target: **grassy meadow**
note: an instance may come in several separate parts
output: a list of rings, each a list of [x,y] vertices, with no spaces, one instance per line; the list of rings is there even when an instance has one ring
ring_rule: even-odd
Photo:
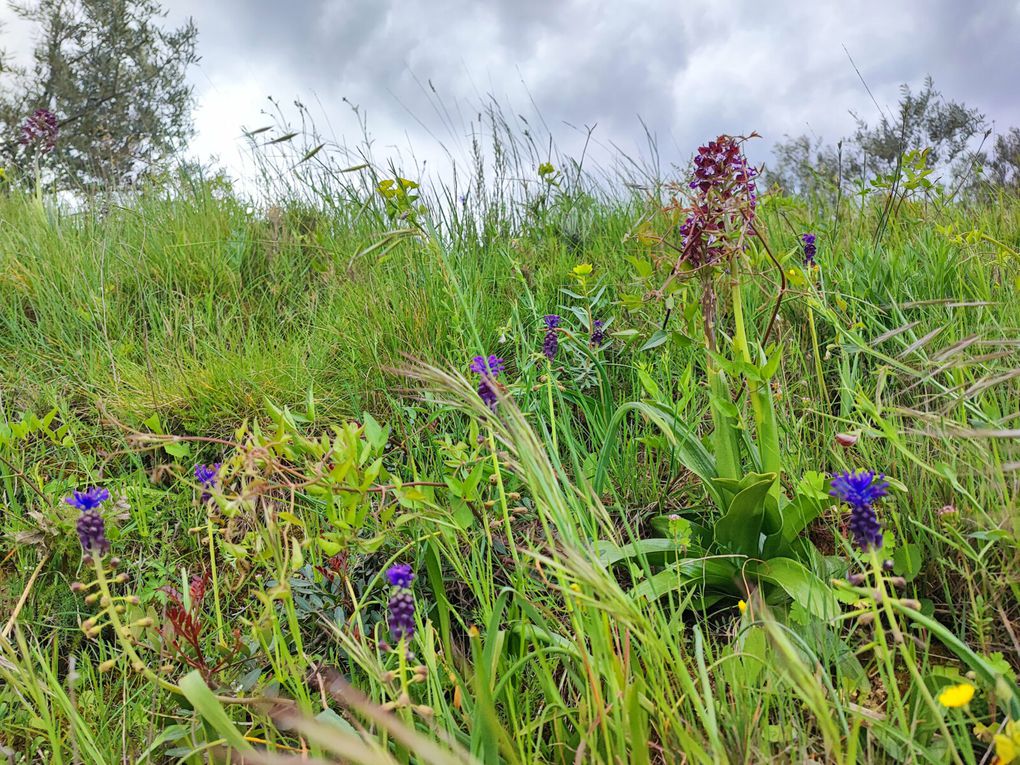
[[[369,165],[333,188],[322,179],[271,204],[253,204],[219,180],[184,176],[145,186],[129,199],[70,208],[13,188],[0,195],[0,749],[16,763],[758,763],[987,763],[1020,749],[1020,512],[1020,200],[954,201],[939,189],[901,183],[831,200],[794,198],[761,188],[754,208],[724,208],[720,257],[678,266],[687,183],[622,185],[513,154],[508,167],[462,194],[406,184],[394,173]],[[882,547],[855,545],[850,506],[829,495],[832,475],[861,469],[886,475],[889,493],[865,504],[882,525]],[[99,512],[105,538],[83,551],[80,518]],[[64,500],[95,486],[111,495],[86,512]],[[804,256],[802,234],[816,234],[815,266]]]

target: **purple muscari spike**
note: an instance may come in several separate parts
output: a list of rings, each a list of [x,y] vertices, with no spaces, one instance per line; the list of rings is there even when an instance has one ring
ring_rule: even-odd
[[[816,238],[815,234],[806,233],[801,236],[804,261],[804,266],[811,267],[815,265],[816,247],[815,242]]]
[[[385,576],[394,589],[388,602],[388,623],[391,635],[394,640],[413,637],[415,626],[414,616],[415,606],[413,595],[410,588],[415,576],[409,564],[395,564],[385,571]]]
[[[63,500],[69,505],[85,512],[97,509],[102,503],[110,498],[110,493],[107,489],[99,487],[94,487],[83,492],[75,490],[70,497],[67,497]]]
[[[505,370],[505,363],[503,359],[490,354],[487,358],[482,356],[477,356],[473,359],[470,367],[471,371],[479,375],[496,377]]]
[[[601,320],[595,320],[592,325],[592,329],[590,335],[590,346],[593,348],[598,348],[602,346],[605,340],[605,334],[604,332],[605,322]]]
[[[216,463],[211,465],[199,464],[194,467],[194,475],[197,481],[205,488],[211,488],[216,485],[219,470],[222,463]]]
[[[881,525],[878,520],[873,506],[876,501],[887,494],[888,484],[884,475],[865,470],[854,472],[848,471],[836,474],[832,477],[830,494],[851,507],[850,529],[856,543],[862,551],[881,548],[882,543]]]
[[[76,528],[80,543],[85,552],[97,552],[102,555],[109,551],[110,545],[105,533],[105,524],[97,509],[90,509],[82,512],[77,521]]]
[[[203,489],[200,500],[203,503],[207,502],[212,496],[210,490],[216,487],[218,480],[218,473],[222,463],[215,463],[211,465],[199,464],[195,466],[194,471],[195,479],[199,482]]]
[[[394,640],[399,640],[403,638],[412,639],[415,629],[414,613],[415,607],[413,595],[409,590],[400,590],[391,596],[388,603],[388,623],[391,635]]]
[[[495,411],[498,405],[498,395],[491,380],[488,376],[482,376],[477,389],[478,395],[490,410]]]
[[[551,314],[545,316],[544,320],[547,330],[543,343],[543,353],[551,363],[557,354],[559,342],[556,328],[561,324],[561,318],[559,315]]]
[[[409,588],[415,577],[412,568],[409,564],[395,564],[385,571],[385,575],[391,586],[402,588]]]
[[[479,396],[490,410],[495,411],[498,405],[498,396],[495,386],[495,381],[499,374],[505,370],[505,363],[503,359],[493,355],[487,357],[479,356],[474,357],[470,367],[471,371],[479,375],[480,379],[477,390]]]

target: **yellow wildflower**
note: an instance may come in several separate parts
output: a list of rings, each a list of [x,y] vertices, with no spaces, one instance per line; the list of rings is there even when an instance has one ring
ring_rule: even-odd
[[[974,686],[968,683],[961,684],[947,687],[939,694],[938,699],[939,703],[948,708],[952,708],[966,706],[973,698],[975,691]]]
[[[1007,765],[1020,757],[1020,723],[1011,720],[1006,723],[1002,733],[995,735],[993,741],[998,765]]]
[[[747,609],[747,603],[742,599],[738,601],[738,609],[741,614],[745,613]]]

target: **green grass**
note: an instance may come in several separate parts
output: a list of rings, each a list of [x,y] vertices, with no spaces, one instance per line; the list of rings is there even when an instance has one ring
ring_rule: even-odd
[[[0,643],[0,743],[20,762],[201,762],[208,752],[253,747],[252,763],[298,754],[363,762],[981,762],[989,745],[972,731],[1020,714],[1011,689],[1020,657],[1020,514],[1016,505],[1020,464],[1020,202],[978,206],[907,200],[875,245],[883,199],[843,207],[839,219],[821,202],[772,197],[761,203],[759,223],[791,279],[766,356],[781,354],[771,379],[730,377],[740,473],[764,472],[758,401],[774,407],[782,479],[772,486],[788,519],[787,497],[817,511],[778,564],[720,546],[729,495],[703,473],[719,466],[700,326],[697,280],[678,285],[665,342],[653,343],[666,307],[645,295],[672,262],[643,277],[652,252],[633,234],[662,225],[648,196],[577,182],[547,189],[520,158],[514,176],[532,175],[507,197],[461,206],[434,199],[410,221],[389,218],[371,180],[332,196],[258,212],[214,182],[148,188],[128,204],[73,213],[41,208],[29,194],[0,196],[0,531],[0,613],[18,613]],[[895,569],[858,590],[837,581],[873,565],[845,539],[845,510],[824,499],[823,474],[850,468],[879,469],[896,483],[878,509]],[[721,354],[729,357],[735,299],[740,299],[753,358],[775,302],[778,275],[759,246],[749,249],[738,292],[720,297]],[[77,512],[60,501],[72,489],[98,483],[127,504],[103,508],[119,571],[84,564],[73,526]],[[394,560],[414,565],[418,628],[407,655],[381,648],[388,591],[381,573]],[[208,591],[193,608],[202,634],[177,654],[165,591],[205,572]],[[466,367],[472,356],[492,352],[506,358],[509,393],[494,419],[480,403]],[[540,353],[544,313],[566,317],[553,375]],[[223,462],[222,483],[204,505],[191,471],[196,462]],[[965,681],[978,688],[969,709],[946,709],[933,700],[943,686]],[[818,232],[821,282],[799,269],[798,236]],[[609,346],[594,351],[586,344],[589,318],[613,319]],[[138,597],[104,605],[68,588],[100,576],[102,593]],[[120,622],[87,637],[89,617]],[[581,262],[594,267],[584,284],[572,271]],[[847,449],[834,436],[851,431],[861,438]]]

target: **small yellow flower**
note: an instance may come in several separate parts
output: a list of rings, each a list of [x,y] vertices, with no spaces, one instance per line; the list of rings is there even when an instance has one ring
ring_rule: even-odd
[[[576,583],[571,583],[570,588],[571,590],[578,593],[582,591],[581,590],[580,586]]]
[[[742,599],[738,601],[738,609],[741,614],[745,613],[747,609],[747,603]]]
[[[962,707],[967,705],[972,699],[975,693],[975,687],[968,683],[961,684],[947,687],[939,694],[938,699],[939,703],[948,708]]]
[[[994,735],[994,743],[997,760],[998,765],[1007,765],[1015,761],[1020,755],[1020,723],[1013,721],[1008,721],[1004,727],[1003,733]]]

